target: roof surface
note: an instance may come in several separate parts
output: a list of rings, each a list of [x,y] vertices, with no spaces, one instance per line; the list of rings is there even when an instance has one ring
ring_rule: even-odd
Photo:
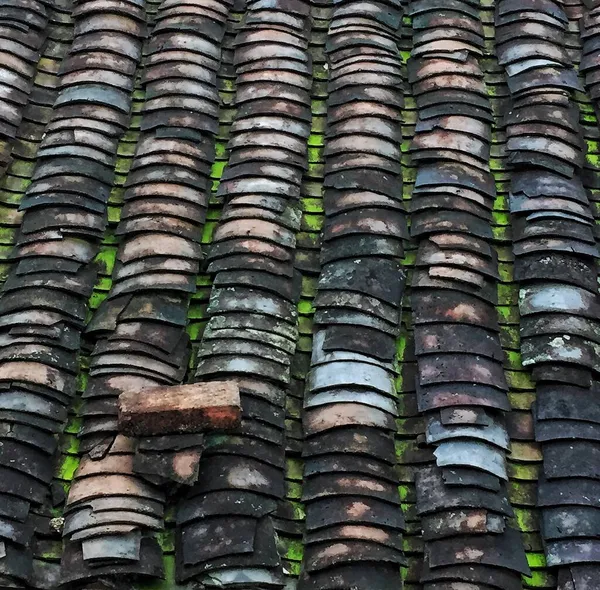
[[[0,5],[0,220],[1,224],[0,361],[0,588],[154,590],[189,588],[340,590],[473,590],[599,590],[600,586],[600,306],[597,277],[600,158],[596,108],[600,95],[600,8],[595,0],[313,0],[1,0]],[[129,438],[118,432],[117,403],[119,393],[222,380],[236,383],[241,393],[242,425],[234,432]]]

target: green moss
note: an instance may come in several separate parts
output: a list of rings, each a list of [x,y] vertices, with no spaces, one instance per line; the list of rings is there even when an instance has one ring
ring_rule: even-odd
[[[108,222],[116,225],[120,220],[121,208],[119,207],[109,206],[108,209]]]
[[[301,290],[302,296],[308,298],[312,298],[316,295],[317,291],[317,282],[316,278],[311,276],[303,275],[301,283]]]
[[[8,264],[0,264],[0,282],[4,282],[8,276],[10,269],[11,264],[6,263]],[[0,254],[0,258],[4,258],[5,257]]]
[[[499,305],[496,308],[497,313],[500,324],[510,324],[519,325],[519,318],[518,307],[514,305],[513,306]]]
[[[500,336],[502,345],[504,349],[511,349],[520,350],[520,343],[519,326],[504,325],[500,327]]]
[[[528,563],[530,568],[534,569],[535,568],[541,568],[546,567],[546,561],[544,553],[527,552],[526,554]]]
[[[540,446],[536,443],[527,441],[528,442],[520,441],[511,441],[511,461],[538,462],[542,460],[542,455]]]
[[[521,356],[520,352],[514,351],[505,351],[505,366],[513,370],[523,370],[521,362]]]
[[[295,560],[287,563],[285,568],[287,571],[287,573],[297,577],[300,575],[301,571],[301,565],[300,561],[295,561]]]
[[[501,262],[498,265],[498,271],[500,276],[500,280],[504,283],[510,283],[514,281],[513,273],[514,269],[512,264],[509,264]]]
[[[31,180],[18,177],[11,174],[7,174],[4,179],[4,188],[11,192],[24,193],[27,189],[31,183]]]
[[[216,223],[211,221],[207,221],[204,226],[201,240],[203,244],[207,244],[212,242],[214,232],[216,228]]]
[[[510,404],[513,409],[530,410],[532,405],[535,400],[535,393],[532,391],[526,393],[520,392],[509,392],[508,396]]]
[[[324,100],[312,100],[311,103],[311,110],[314,117],[314,114],[325,113],[326,111],[326,101]]]
[[[68,422],[66,426],[64,432],[72,434],[78,434],[81,428],[81,419],[78,417],[71,417]]]
[[[492,215],[493,217],[493,224],[500,226],[508,226],[510,223],[510,213],[502,211],[493,211]]]
[[[401,262],[403,266],[414,266],[416,259],[416,250],[409,250],[405,252],[405,255]],[[408,282],[407,280],[407,284],[411,284]]]
[[[535,588],[546,588],[555,587],[556,585],[554,578],[546,571],[537,569],[533,571],[530,577],[523,576],[523,580],[524,584],[528,587]],[[541,567],[545,567],[545,564]]]
[[[323,225],[324,219],[324,215],[312,214],[306,214],[302,216],[302,223],[303,229],[310,230],[314,232],[318,232],[320,231]]]
[[[497,225],[492,226],[492,231],[494,239],[498,241],[510,241],[511,239],[510,232],[508,226]]]
[[[77,391],[83,392],[87,386],[89,378],[89,357],[83,355],[80,359],[80,371],[77,377]],[[76,411],[80,408],[80,400],[76,398],[72,406],[72,408]]]
[[[93,292],[90,298],[88,303],[91,310],[96,310],[105,299],[106,299],[107,293],[99,292]]]
[[[292,482],[286,479],[286,497],[291,499],[300,500],[302,495],[302,488],[301,484],[296,482]]]
[[[516,482],[513,480],[508,482],[509,501],[514,505],[522,507],[530,507],[532,508],[536,506],[537,496],[536,482]]]
[[[75,472],[79,464],[79,458],[75,456],[67,455],[69,456],[64,456],[62,461],[58,468],[57,475],[58,478],[69,481],[73,478]]]
[[[109,197],[109,205],[118,206],[122,206],[124,202],[124,195],[125,191],[124,187],[115,185],[111,190]]]
[[[293,511],[293,515],[295,520],[303,521],[306,517],[304,505],[299,502],[290,501],[289,503]]]
[[[212,282],[209,276],[205,274],[201,274],[197,277],[196,284],[198,286],[205,286],[210,287],[212,286]]]
[[[46,541],[44,544],[44,549],[37,557],[45,560],[52,561],[59,561],[61,557],[62,551],[62,544],[60,541],[50,542]]]
[[[304,316],[300,315],[298,318],[298,329],[300,334],[308,334],[308,335],[312,334],[313,325],[311,316]]]
[[[80,441],[76,436],[72,435],[65,435],[63,440],[63,444],[62,451],[67,454],[72,455],[78,455],[80,447]]]
[[[303,546],[301,540],[286,539],[286,546],[285,557],[290,560],[295,561],[301,562],[303,557]]]
[[[399,336],[396,342],[396,359],[400,361],[404,358],[407,342],[407,333],[404,331],[402,331]]]
[[[308,158],[309,162],[320,162],[322,159],[322,148],[320,147],[309,146],[308,149]]]
[[[298,481],[302,481],[303,475],[303,464],[301,460],[293,458],[288,458],[286,461],[285,477],[289,479]]]
[[[10,173],[20,177],[28,178],[32,175],[35,167],[35,162],[19,159],[14,159],[10,167]]]
[[[16,234],[16,228],[10,227],[0,227],[0,244],[13,245]]]
[[[540,463],[532,463],[528,464],[524,463],[515,463],[509,459],[508,464],[508,474],[511,479],[526,481],[537,481],[540,470]]]
[[[399,440],[395,440],[395,445],[396,455],[398,459],[401,463],[404,463],[402,457],[413,449],[414,443],[412,440]]]
[[[226,161],[222,160],[218,160],[213,163],[211,170],[211,178],[216,179],[220,179],[226,165]]]
[[[306,315],[310,315],[314,314],[315,309],[313,305],[312,301],[301,299],[298,303],[298,312],[301,314]]]
[[[511,389],[524,390],[534,390],[535,386],[530,377],[528,373],[524,371],[519,372],[517,371],[505,371],[509,386]]]
[[[324,135],[322,134],[315,133],[311,133],[308,139],[308,146],[311,147],[320,147],[320,148],[324,146]]]
[[[165,552],[170,553],[174,552],[175,548],[174,537],[172,530],[164,530],[157,533],[156,537],[164,553]]]
[[[405,485],[399,485],[398,488],[398,493],[401,501],[405,501],[410,497],[411,493],[409,486]]]
[[[518,304],[518,289],[515,284],[499,283],[498,286],[498,303],[505,306]]]
[[[297,350],[302,352],[309,353],[312,351],[312,335],[305,336],[301,335],[297,342]]]
[[[0,203],[3,205],[11,206],[11,209],[18,206],[21,201],[23,197],[23,192],[17,192],[17,193],[9,191],[2,190],[0,193]]]
[[[529,509],[515,507],[514,510],[516,522],[520,530],[524,532],[533,532],[538,531],[540,525],[537,511]]]

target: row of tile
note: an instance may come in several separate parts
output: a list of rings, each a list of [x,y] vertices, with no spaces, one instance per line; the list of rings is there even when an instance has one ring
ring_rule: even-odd
[[[2,455],[2,498],[8,531],[24,530],[30,507],[47,504],[57,435],[62,430],[76,386],[77,354],[95,274],[91,262],[97,250],[97,239],[103,234],[106,217],[106,203],[112,184],[117,143],[128,123],[130,94],[100,81],[62,81],[48,131],[66,130],[66,135],[54,146],[49,145],[51,131],[44,138],[32,180],[21,206],[25,212],[13,256],[14,264],[0,297],[1,352],[0,379],[3,388],[1,415],[4,436],[12,451]],[[90,74],[101,71],[112,54],[102,39],[102,18],[112,18],[110,7],[100,6],[91,0],[80,2],[74,10],[76,33],[73,45],[64,64],[65,70],[80,59],[89,59],[86,66]],[[111,33],[111,38],[133,63],[139,57],[144,30],[142,9],[132,3],[128,15],[119,16],[126,31]],[[5,553],[5,575],[22,582],[30,576],[31,565],[28,544],[23,536],[10,533],[2,541]],[[99,131],[106,143],[98,150],[96,137],[89,137],[87,130]]]
[[[125,186],[124,203],[116,233],[120,241],[110,291],[88,325],[87,334],[97,342],[91,354],[89,380],[83,396],[81,449],[85,454],[74,478],[65,511],[62,581],[74,584],[115,575],[163,577],[162,552],[155,533],[164,529],[165,496],[164,483],[193,484],[198,477],[203,435],[178,435],[130,439],[117,433],[117,396],[123,391],[182,383],[188,366],[190,347],[186,329],[190,296],[195,290],[202,254],[199,241],[208,203],[215,136],[218,126],[219,102],[216,81],[225,26],[231,2],[216,2],[210,9],[197,6],[190,12],[188,2],[173,0],[161,4],[144,52],[143,86],[146,94],[140,122],[141,134]]]
[[[412,284],[412,307],[417,368],[416,381],[417,403],[426,423],[423,444],[430,445],[435,463],[421,466],[416,475],[417,511],[420,516],[425,552],[422,581],[426,589],[440,588],[440,584],[471,583],[499,589],[520,589],[520,574],[529,572],[519,533],[508,525],[512,512],[507,500],[506,453],[510,447],[504,414],[509,408],[498,322],[496,318],[498,263],[492,240],[492,211],[495,195],[494,179],[489,168],[492,110],[479,61],[485,43],[477,2],[413,1],[410,8],[414,31],[412,56],[407,67],[419,114],[410,153],[417,170],[411,205],[411,233],[418,245]]]
[[[321,228],[324,220],[322,187],[324,162],[323,151],[328,73],[325,49],[333,5],[327,0],[311,0],[310,5],[311,28],[308,51],[311,57],[313,73],[311,92],[312,121],[308,147],[308,168],[303,177],[300,202],[301,215],[300,230],[296,236],[296,246],[294,254],[294,266],[300,275],[300,298],[298,302],[298,340],[290,368],[290,384],[286,393],[285,440],[286,459],[285,510],[289,518],[277,520],[276,526],[286,583],[292,587],[297,581],[302,566],[304,524],[305,514],[302,502],[303,472],[304,463],[301,456],[304,440],[302,425],[302,409],[306,380],[310,365],[313,340],[312,318],[314,314],[313,304],[320,265]]]
[[[18,211],[19,204],[29,183],[24,177],[29,177],[34,170],[36,153],[46,125],[51,118],[53,105],[59,90],[58,71],[72,37],[71,7],[69,1],[61,0],[46,6],[48,24],[44,32],[47,39],[43,46],[43,53],[37,65],[37,72],[14,139],[10,144],[13,160],[0,181],[2,232],[3,238],[1,247],[3,262],[0,272],[4,281],[11,265],[7,258],[12,250],[23,213]],[[49,503],[42,504],[31,504],[27,520],[27,537],[33,560],[31,564],[29,552],[22,559],[23,572],[28,571],[28,583],[35,588],[43,588],[57,581],[58,569],[56,564],[40,559],[51,537],[60,538],[53,526]],[[7,563],[11,563],[7,570],[18,571],[14,564],[15,552],[9,548]],[[4,576],[2,584],[21,585],[13,577],[10,581]],[[13,506],[9,505],[2,515],[11,518]],[[60,494],[53,493],[52,503],[57,502]],[[54,440],[46,438],[53,448]],[[51,490],[58,491],[57,487],[51,484]],[[47,460],[52,463],[53,457],[48,456]],[[35,530],[35,536],[31,537],[31,530]]]
[[[304,0],[280,1],[250,0],[234,42],[235,100],[236,112],[230,130],[228,147],[229,157],[216,194],[223,202],[223,210],[207,255],[207,269],[214,279],[207,312],[209,319],[200,345],[195,376],[196,380],[234,380],[239,384],[242,403],[242,423],[239,430],[230,434],[207,436],[198,480],[177,509],[176,554],[177,580],[218,583],[223,587],[247,587],[283,588],[285,581],[275,530],[288,528],[284,521],[292,519],[285,506],[285,395],[290,382],[290,367],[297,340],[297,302],[300,284],[293,266],[297,232],[300,228],[299,196],[302,176],[307,167],[307,142],[310,131],[312,67],[308,50],[310,4]]]
[[[59,80],[58,72],[72,38],[71,5],[70,0],[60,0],[47,6],[48,24],[45,30],[46,41],[41,48],[43,53],[37,64],[37,70],[26,105],[22,109],[19,125],[13,138],[4,145],[10,152],[10,164],[1,178],[2,220],[6,227],[1,246],[4,267],[9,264],[5,261],[13,244],[22,218],[22,212],[18,211],[19,204],[29,183],[29,179],[35,167],[35,159],[45,128],[52,115],[52,108],[58,92]],[[7,272],[2,268],[3,279]]]
[[[538,504],[541,508],[541,528],[548,566],[559,566],[558,586],[560,590],[587,588],[600,569],[585,565],[600,561],[597,493],[600,488],[599,454],[600,424],[592,407],[600,392],[597,379],[600,349],[597,250],[594,221],[581,176],[585,153],[579,121],[579,112],[571,97],[581,86],[564,45],[567,17],[560,3],[548,0],[540,5],[537,11],[518,11],[504,0],[497,7],[498,59],[505,67],[513,104],[505,119],[509,163],[513,165],[510,198],[515,260],[515,279],[520,282],[521,348],[523,366],[530,367],[536,383],[535,435],[542,448],[543,464],[538,493]],[[593,63],[598,54],[594,41],[593,12],[584,17],[582,69],[593,96]]]
[[[401,538],[404,522],[399,500],[394,440],[396,409],[394,360],[405,277],[400,264],[407,232],[402,200],[400,111],[403,105],[401,69],[397,41],[403,10],[400,2],[367,2],[348,0],[334,5],[326,43],[329,79],[324,150],[324,221],[322,233],[321,270],[317,285],[312,356],[304,400],[303,425],[304,482],[302,499],[306,510],[303,565],[298,589],[392,589],[401,587],[399,567],[405,563]]]
[[[46,3],[38,0],[12,0],[4,3],[0,9],[0,137],[0,176],[3,175],[12,161],[11,153],[23,115],[26,106],[28,102],[41,53],[46,39],[49,16]]]
[[[582,44],[582,53],[579,67],[579,71],[584,75],[585,88],[596,107],[600,98],[600,89],[599,85],[600,81],[598,69],[600,66],[600,55],[598,49],[598,40],[600,33],[600,4],[597,2],[591,2],[588,10],[585,11],[580,21],[580,32]]]

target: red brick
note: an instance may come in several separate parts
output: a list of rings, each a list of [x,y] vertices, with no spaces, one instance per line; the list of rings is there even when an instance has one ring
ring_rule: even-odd
[[[235,382],[219,381],[176,386],[168,386],[144,389],[140,391],[125,391],[119,397],[119,427],[122,433],[132,436],[144,436],[202,432],[212,430],[230,430],[240,426],[241,414],[239,388]]]

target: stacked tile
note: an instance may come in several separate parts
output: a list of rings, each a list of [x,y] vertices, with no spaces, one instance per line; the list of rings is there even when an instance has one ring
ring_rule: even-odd
[[[585,156],[579,123],[579,113],[571,98],[581,88],[565,47],[566,16],[558,2],[545,0],[526,7],[504,0],[497,7],[497,50],[500,63],[505,66],[512,97],[512,108],[505,117],[509,162],[513,167],[510,196],[516,280],[520,282],[521,346],[523,365],[529,367],[536,384],[535,435],[542,448],[543,464],[538,491],[538,505],[541,509],[541,528],[548,566],[558,567],[559,590],[582,590],[596,586],[600,570],[600,417],[597,410],[600,391],[598,368],[600,302],[598,292],[596,260],[599,256],[594,234],[594,222],[586,192],[580,178]],[[584,50],[582,65],[593,96],[596,35],[593,10],[584,20]]]
[[[33,170],[35,157],[45,128],[52,116],[53,106],[60,88],[60,66],[63,61],[72,41],[73,35],[72,4],[71,0],[55,0],[47,5],[48,17],[47,36],[40,59],[37,65],[37,72],[34,78],[28,103],[24,110],[20,128],[18,132],[12,150],[13,156],[27,160],[29,178]],[[19,160],[15,159],[13,164],[18,164]],[[7,172],[11,172],[12,166]]]
[[[189,341],[185,329],[190,295],[194,293],[202,255],[198,244],[208,205],[211,166],[214,159],[214,140],[218,127],[219,101],[216,76],[220,61],[220,47],[231,2],[222,0],[210,8],[197,7],[192,10],[183,1],[175,0],[161,5],[147,49],[142,81],[146,96],[141,118],[141,133],[126,183],[120,222],[115,232],[120,241],[113,273],[111,290],[88,326],[87,332],[97,340],[90,362],[91,385],[84,395],[86,402],[82,413],[85,422],[80,434],[83,452],[90,452],[108,435],[116,435],[116,398],[121,391],[108,385],[111,378],[118,375],[140,378],[139,386],[178,384],[184,379],[189,356]]]
[[[598,48],[598,36],[600,32],[600,2],[597,0],[585,1],[586,6],[581,6],[579,11],[571,9],[569,13],[569,18],[584,15],[578,21],[579,29],[581,35],[579,40],[582,45],[581,57],[578,70],[583,79],[587,94],[578,97],[581,111],[582,128],[588,149],[587,154],[587,159],[582,177],[585,187],[591,189],[588,194],[591,209],[597,223],[600,218],[600,170],[599,163],[600,129],[597,121],[600,116],[600,52]]]
[[[320,237],[323,220],[323,137],[325,122],[328,71],[326,67],[325,46],[332,5],[328,0],[311,0],[311,36],[309,46],[313,72],[313,78],[311,91],[312,111],[312,118],[308,152],[308,168],[303,177],[300,205],[302,211],[301,228],[297,235],[294,265],[301,275],[302,286],[298,306],[299,314],[298,318],[299,334],[295,356],[292,365],[292,376],[290,392],[286,400],[291,411],[288,415],[286,438],[286,446],[290,456],[294,456],[297,484],[302,480],[301,455],[303,438],[301,416],[306,377],[310,364],[313,330],[312,320],[314,313],[313,304],[320,265]],[[293,491],[296,500],[300,500],[300,493],[296,484]],[[297,534],[302,536],[302,527],[298,527]]]
[[[312,120],[308,148],[308,169],[303,176],[300,203],[302,213],[300,230],[297,234],[294,265],[301,274],[301,291],[298,303],[298,339],[295,353],[291,363],[291,378],[286,400],[286,502],[282,504],[275,520],[275,530],[279,537],[284,569],[290,584],[295,584],[300,573],[302,560],[302,537],[304,529],[304,511],[302,503],[303,463],[301,456],[303,439],[302,422],[302,408],[306,379],[310,366],[313,330],[314,300],[320,264],[320,236],[323,219],[322,185],[323,181],[323,141],[326,115],[327,77],[325,46],[331,13],[333,6],[328,0],[310,0],[311,31],[308,50],[311,57],[313,76],[311,92],[312,110]]]
[[[580,32],[582,44],[583,43],[580,67],[580,71],[584,76],[586,89],[596,109],[597,117],[600,104],[600,51],[598,47],[598,40],[600,33],[600,0],[594,0],[588,3],[589,8],[584,13],[580,21]]]
[[[598,141],[600,137],[596,109],[599,100],[591,97],[592,92],[597,93],[598,89],[594,89],[597,76],[591,75],[588,83],[586,79],[586,71],[593,70],[595,66],[590,62],[591,55],[586,55],[587,67],[584,62],[584,70],[580,69],[583,56],[583,48],[585,41],[582,36],[585,32],[586,27],[584,19],[589,20],[589,14],[595,3],[582,0],[570,0],[571,4],[562,4],[569,21],[569,28],[566,37],[568,44],[572,46],[576,45],[578,49],[570,52],[573,64],[579,75],[581,82],[585,89],[585,93],[575,93],[574,99],[580,110],[580,121],[581,129],[586,146],[586,160],[581,176],[585,187],[591,189],[589,195],[591,208],[598,219],[598,210],[594,211],[597,198],[597,190],[600,185],[600,177],[598,173]]]
[[[114,575],[162,576],[162,554],[155,532],[162,530],[165,505],[164,483],[193,484],[197,477],[203,435],[174,435],[129,439],[117,433],[117,398],[122,391],[178,384],[184,379],[189,359],[190,345],[186,330],[188,309],[202,255],[199,242],[206,214],[211,183],[210,176],[219,116],[217,76],[225,27],[231,3],[224,1],[190,7],[188,0],[169,0],[160,6],[145,54],[145,68],[142,80],[146,97],[141,118],[141,134],[125,187],[124,204],[116,234],[120,239],[111,289],[86,330],[96,341],[90,363],[89,383],[84,393],[82,451],[86,453],[76,473],[66,507],[63,535],[66,539],[62,572],[63,583],[77,584]],[[149,395],[160,395],[160,390],[149,390]]]
[[[403,257],[403,241],[407,236],[402,200],[400,149],[401,138],[402,78],[397,42],[402,13],[400,2],[370,2],[347,0],[334,5],[326,46],[329,75],[325,143],[324,198],[325,220],[322,233],[322,265],[315,301],[313,352],[304,401],[304,471],[303,496],[306,512],[304,543],[305,549],[299,589],[390,589],[402,587],[399,566],[405,564],[401,541],[404,524],[399,498],[394,439],[396,411],[394,358],[404,280],[399,260]]]
[[[511,409],[507,416],[507,428],[510,438],[510,453],[507,458],[509,500],[515,512],[515,525],[519,528],[526,551],[527,560],[532,570],[531,575],[523,580],[524,587],[550,587],[555,581],[546,569],[541,536],[539,532],[539,514],[536,508],[537,480],[542,461],[540,447],[535,441],[531,405],[535,398],[535,387],[530,378],[528,369],[523,367],[521,361],[519,334],[518,287],[513,278],[513,256],[508,199],[510,172],[507,166],[506,136],[503,124],[503,115],[510,106],[510,97],[503,66],[498,64],[495,55],[494,5],[488,2],[482,7],[481,16],[486,38],[485,56],[481,63],[494,114],[490,166],[497,184],[497,195],[494,205],[492,227],[494,235],[494,247],[498,254],[498,266],[500,277],[497,308],[500,331],[500,338],[504,352],[504,367],[510,390],[509,397]]]
[[[574,57],[573,63],[587,92],[574,95],[580,110],[580,123],[587,149],[585,166],[582,175],[583,184],[589,191],[588,195],[592,212],[597,223],[600,219],[600,128],[598,121],[600,103],[598,98],[591,98],[592,90],[596,95],[598,90],[596,83],[598,73],[594,74],[593,56],[595,52],[589,42],[582,38],[581,34],[586,28],[584,17],[594,9],[598,9],[600,3],[594,0],[570,0],[578,4],[574,6],[564,6],[569,20],[571,36],[575,38],[579,45],[579,50]],[[583,62],[583,52],[587,48],[586,60]],[[600,62],[596,56],[596,61]]]
[[[15,229],[14,233],[4,235],[10,245],[3,257],[10,255],[23,214],[18,208],[28,186],[36,164],[36,156],[47,125],[51,119],[53,112],[52,108],[60,90],[59,68],[69,49],[73,35],[72,4],[71,0],[59,0],[46,5],[49,19],[47,30],[47,37],[27,105],[24,110],[22,120],[12,148],[12,161],[2,181],[3,201],[11,208],[4,211],[13,214],[2,219],[14,223]],[[58,491],[55,480],[51,485],[52,494],[51,501],[42,505],[32,507],[30,517],[35,530],[35,536],[31,544],[33,559],[33,575],[29,583],[35,588],[44,588],[53,587],[57,583],[59,572],[59,557],[61,548],[60,533],[51,525],[53,517],[58,513],[53,509],[64,495]],[[6,274],[2,273],[4,279],[8,274],[11,264],[7,259]],[[59,437],[59,447],[64,441],[64,437]]]
[[[4,281],[11,265],[6,260],[11,253],[22,218],[22,213],[17,210],[24,194],[35,166],[35,157],[45,129],[52,115],[52,108],[58,92],[59,78],[57,74],[61,62],[65,56],[72,38],[71,0],[61,0],[46,6],[48,14],[47,38],[48,42],[44,44],[42,54],[37,64],[37,71],[32,84],[27,104],[23,109],[19,127],[14,138],[10,143],[11,162],[0,181],[0,218],[3,226],[0,231],[0,280]]]
[[[118,140],[129,120],[129,86],[115,87],[99,81],[95,74],[111,59],[112,43],[135,66],[140,52],[144,26],[143,6],[128,4],[127,15],[119,15],[112,3],[79,2],[74,11],[75,39],[65,65],[86,62],[87,76],[95,81],[63,78],[54,107],[54,112],[38,154],[38,164],[21,206],[25,213],[13,255],[14,265],[0,298],[0,385],[0,427],[2,442],[0,498],[2,529],[0,535],[2,575],[22,582],[28,578],[31,566],[27,547],[30,531],[26,521],[30,510],[42,506],[48,498],[57,434],[61,432],[76,387],[77,353],[95,273],[91,263],[104,229],[106,201],[113,179],[113,167]],[[106,26],[114,27],[115,19],[122,24],[123,32],[105,33]]]
[[[310,131],[311,64],[308,52],[309,4],[303,0],[251,0],[234,44],[234,65],[236,76],[236,113],[230,132],[228,164],[224,171],[216,194],[224,200],[223,212],[208,254],[208,271],[214,277],[208,310],[209,319],[199,351],[196,373],[197,380],[234,380],[239,384],[242,401],[242,426],[232,434],[207,436],[198,482],[179,506],[177,513],[177,579],[183,582],[192,580],[230,587],[282,588],[285,582],[276,540],[274,515],[284,501],[285,438],[285,399],[290,380],[290,367],[297,340],[297,297],[300,285],[293,264],[300,214],[298,203],[303,172],[307,165],[307,141]]]
[[[489,168],[492,112],[479,61],[485,47],[478,1],[468,0],[454,2],[415,0],[410,5],[414,32],[412,56],[407,68],[419,114],[411,149],[412,161],[418,165],[411,206],[411,235],[419,242],[411,288],[417,375],[417,404],[425,419],[424,447],[433,450],[432,462],[423,466],[416,474],[417,511],[420,516],[425,550],[422,580],[425,589],[451,588],[456,583],[489,589],[516,590],[521,588],[520,574],[529,572],[519,533],[508,524],[512,511],[507,500],[506,453],[510,445],[503,415],[509,408],[496,310],[498,265],[492,242],[492,212],[496,186]]]
[[[228,156],[226,148],[235,111],[234,105],[235,95],[235,71],[233,67],[233,44],[242,15],[239,11],[244,9],[245,2],[236,0],[226,22],[225,31],[221,45],[221,61],[217,79],[218,92],[221,103],[219,122],[219,131],[215,139],[215,159],[211,172],[212,188],[201,242],[203,253],[208,248],[221,213],[222,203],[216,195],[222,172],[226,165]],[[188,313],[188,330],[192,343],[192,357],[191,364],[195,366],[195,357],[202,338],[202,334],[207,323],[206,310],[209,300],[212,282],[203,264],[196,281],[196,291],[192,296]]]
[[[592,0],[591,3],[586,0],[563,0],[560,2],[568,20],[567,29],[565,32],[565,49],[570,58],[572,63],[579,65],[582,54],[582,41],[580,33],[580,25],[582,17],[587,11],[585,4],[593,6],[594,2],[598,4],[597,0]],[[586,97],[584,100],[588,101],[590,97]]]
[[[48,21],[48,11],[43,0],[6,0],[0,7],[0,177],[4,174],[12,160],[12,148],[29,98],[41,53],[46,37]]]

